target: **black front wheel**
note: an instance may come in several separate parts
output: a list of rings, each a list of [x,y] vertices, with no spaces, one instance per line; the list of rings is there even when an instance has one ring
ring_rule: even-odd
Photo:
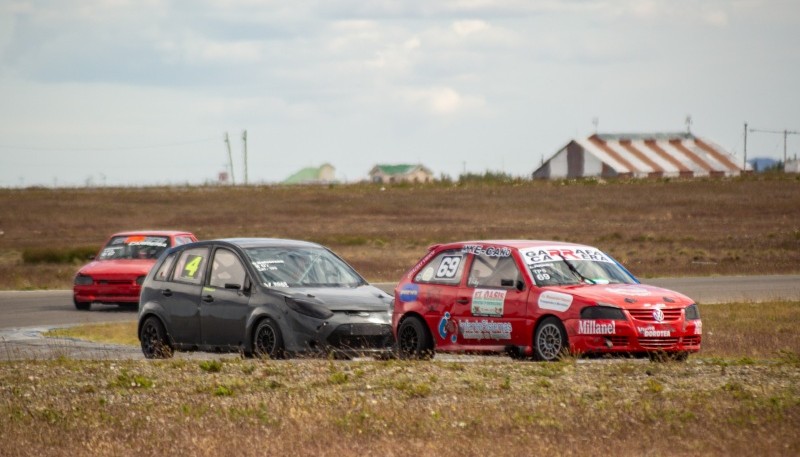
[[[254,355],[259,358],[282,359],[286,357],[285,347],[280,329],[275,321],[267,317],[259,323],[254,334],[253,349]]]
[[[143,354],[147,359],[162,359],[172,357],[173,353],[165,328],[159,319],[153,316],[151,316],[146,319],[141,328],[139,337]]]
[[[411,316],[403,320],[398,330],[398,341],[397,341],[400,357],[408,359],[431,359],[434,354],[432,339],[426,325],[419,318]]]
[[[558,318],[550,316],[546,318],[538,325],[534,334],[534,359],[542,361],[555,361],[559,360],[568,353],[568,343],[565,329]]]
[[[85,311],[90,310],[91,306],[91,302],[80,302],[73,298],[74,305],[77,310]]]

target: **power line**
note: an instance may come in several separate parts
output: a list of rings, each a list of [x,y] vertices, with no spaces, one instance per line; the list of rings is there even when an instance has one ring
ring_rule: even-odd
[[[140,146],[112,147],[84,147],[80,148],[46,147],[36,147],[0,144],[0,149],[10,149],[34,151],[67,151],[71,152],[90,151],[123,151],[147,149],[155,149],[159,148],[180,146],[208,142],[218,140],[215,138],[208,138],[206,139],[201,139],[170,143],[152,145]]]

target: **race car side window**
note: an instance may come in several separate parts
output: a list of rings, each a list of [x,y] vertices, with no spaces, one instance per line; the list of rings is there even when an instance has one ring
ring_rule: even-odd
[[[173,253],[168,256],[163,262],[156,273],[154,279],[160,281],[166,281],[168,277],[169,271],[175,259],[175,254]]]
[[[201,284],[203,280],[208,253],[208,248],[195,248],[183,251],[177,261],[173,274],[172,279],[179,282],[185,282],[193,284]]]
[[[448,250],[440,253],[420,269],[419,273],[415,276],[414,281],[420,283],[443,284],[455,285],[460,283],[463,273],[466,255],[459,250]]]
[[[215,251],[213,260],[211,273],[209,279],[209,285],[215,287],[224,288],[228,285],[237,285],[241,288],[244,284],[246,275],[244,267],[236,254],[226,249],[219,248]]]
[[[519,270],[512,256],[500,257],[490,257],[482,255],[475,255],[470,270],[468,278],[468,286],[473,287],[515,287],[518,281],[521,277]]]

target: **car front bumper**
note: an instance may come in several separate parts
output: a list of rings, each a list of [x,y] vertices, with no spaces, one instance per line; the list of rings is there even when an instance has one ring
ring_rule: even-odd
[[[647,353],[658,352],[677,353],[681,352],[692,353],[700,351],[702,339],[702,321],[677,321],[659,324],[620,320],[614,321],[591,321],[576,319],[565,321],[571,350],[574,353]]]

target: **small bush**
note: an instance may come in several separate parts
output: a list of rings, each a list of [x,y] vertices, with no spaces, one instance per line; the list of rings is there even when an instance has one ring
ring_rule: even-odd
[[[84,247],[61,248],[27,248],[23,250],[22,255],[23,262],[27,264],[58,263],[69,263],[84,262],[88,260],[98,252],[98,248],[94,246],[82,246]]]

